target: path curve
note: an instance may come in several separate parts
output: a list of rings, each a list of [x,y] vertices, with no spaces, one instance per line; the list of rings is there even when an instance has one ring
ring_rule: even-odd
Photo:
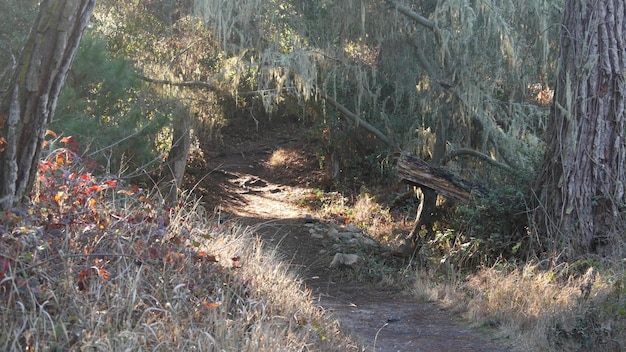
[[[438,351],[497,352],[514,351],[505,341],[496,341],[459,323],[453,314],[439,308],[435,304],[420,302],[396,289],[382,288],[372,284],[355,284],[345,279],[349,273],[336,273],[351,268],[329,268],[333,246],[325,236],[313,236],[313,226],[321,233],[335,225],[308,216],[303,208],[297,206],[297,200],[310,191],[306,188],[275,180],[276,170],[268,170],[267,159],[276,146],[271,143],[281,136],[275,134],[259,141],[239,146],[245,150],[232,151],[213,156],[203,168],[212,170],[206,178],[206,186],[212,190],[206,192],[206,197],[221,209],[223,215],[255,227],[266,245],[279,251],[305,283],[321,306],[338,319],[342,330],[350,335],[368,351],[386,352],[405,351]]]

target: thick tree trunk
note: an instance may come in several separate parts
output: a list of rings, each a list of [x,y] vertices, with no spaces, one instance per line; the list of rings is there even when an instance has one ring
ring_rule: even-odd
[[[543,248],[567,258],[573,258],[608,248],[618,249],[623,242],[626,226],[622,212],[624,204],[624,185],[626,181],[626,147],[624,138],[626,114],[626,21],[626,7],[623,0],[606,0],[590,1],[568,0],[565,5],[561,39],[560,63],[555,95],[547,137],[548,144],[543,166],[538,179],[537,193],[540,203],[535,214],[535,218]]]
[[[8,93],[3,99],[0,108],[0,123],[2,143],[0,150],[0,208],[5,209],[23,201],[29,195],[36,176],[40,154],[47,126],[54,114],[58,97],[95,4],[95,0],[43,0],[40,4],[40,11],[25,45],[17,68],[13,76]]]

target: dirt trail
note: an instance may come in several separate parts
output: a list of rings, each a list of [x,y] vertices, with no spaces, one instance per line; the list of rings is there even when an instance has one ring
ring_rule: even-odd
[[[218,204],[224,215],[258,227],[258,232],[268,246],[276,248],[290,263],[325,309],[337,317],[343,330],[348,333],[368,351],[491,351],[496,352],[513,351],[504,342],[492,340],[485,336],[458,323],[452,315],[433,304],[420,302],[396,289],[382,288],[372,284],[353,284],[349,278],[351,268],[329,268],[333,253],[349,248],[352,242],[339,243],[338,239],[327,236],[331,228],[343,230],[341,226],[309,216],[297,203],[309,190],[298,183],[304,183],[314,169],[307,169],[306,160],[295,160],[296,167],[291,164],[292,170],[268,168],[268,159],[276,149],[297,150],[299,145],[293,142],[294,131],[283,125],[253,139],[245,138],[237,139],[236,131],[231,131],[229,149],[225,152],[207,157],[208,163],[197,170],[198,175],[211,171],[200,186],[206,188],[205,192],[209,204]],[[288,140],[280,148],[276,141]],[[359,234],[355,234],[354,238],[364,238]]]

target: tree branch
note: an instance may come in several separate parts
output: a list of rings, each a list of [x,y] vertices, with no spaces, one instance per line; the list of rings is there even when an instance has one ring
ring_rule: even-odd
[[[396,170],[399,178],[404,181],[410,184],[427,187],[448,198],[455,199],[468,204],[475,196],[487,195],[488,191],[479,185],[466,181],[446,170],[439,167],[433,167],[421,159],[406,153],[401,153],[397,161]]]
[[[386,2],[395,7],[397,11],[403,14],[413,20],[417,23],[431,30],[435,30],[436,26],[434,22],[429,20],[425,17],[417,13],[411,9],[407,6],[391,0],[389,0]]]
[[[181,81],[177,82],[169,80],[163,80],[150,78],[142,75],[137,75],[137,77],[147,82],[157,84],[176,86],[183,87],[199,88],[203,88],[208,89],[214,91],[218,91],[221,89],[214,83],[224,75],[220,74],[210,78],[208,81]]]
[[[400,150],[396,143],[394,143],[391,139],[378,129],[372,125],[365,121],[359,118],[359,116],[352,112],[332,98],[327,95],[324,95],[324,99],[332,105],[336,107],[339,111],[348,117],[354,120],[356,124],[361,126],[369,132],[375,135],[375,136],[395,150]]]
[[[454,158],[458,156],[464,155],[468,155],[473,156],[489,163],[506,171],[513,173],[514,169],[507,165],[496,160],[492,158],[487,155],[475,150],[471,149],[463,148],[459,148],[448,153],[444,158],[442,163],[445,164]]]

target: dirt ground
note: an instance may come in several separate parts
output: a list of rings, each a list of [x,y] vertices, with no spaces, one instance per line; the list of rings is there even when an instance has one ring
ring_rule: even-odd
[[[202,144],[203,156],[192,163],[188,173],[187,187],[193,187],[202,194],[207,205],[216,209],[221,216],[253,226],[269,248],[275,248],[303,280],[321,306],[340,320],[341,328],[368,351],[513,351],[506,341],[491,339],[484,333],[473,330],[462,324],[459,318],[431,303],[420,302],[404,293],[401,289],[373,283],[358,283],[351,279],[352,266],[328,267],[336,252],[349,252],[355,245],[353,241],[342,242],[328,234],[331,229],[345,230],[345,224],[339,224],[332,219],[320,219],[298,204],[322,176],[315,158],[307,145],[305,128],[301,123],[285,121],[268,124],[257,129],[252,121],[238,121],[225,128],[222,141]],[[358,251],[366,256],[369,251],[380,251],[374,245]],[[274,160],[278,152],[281,160]]]

